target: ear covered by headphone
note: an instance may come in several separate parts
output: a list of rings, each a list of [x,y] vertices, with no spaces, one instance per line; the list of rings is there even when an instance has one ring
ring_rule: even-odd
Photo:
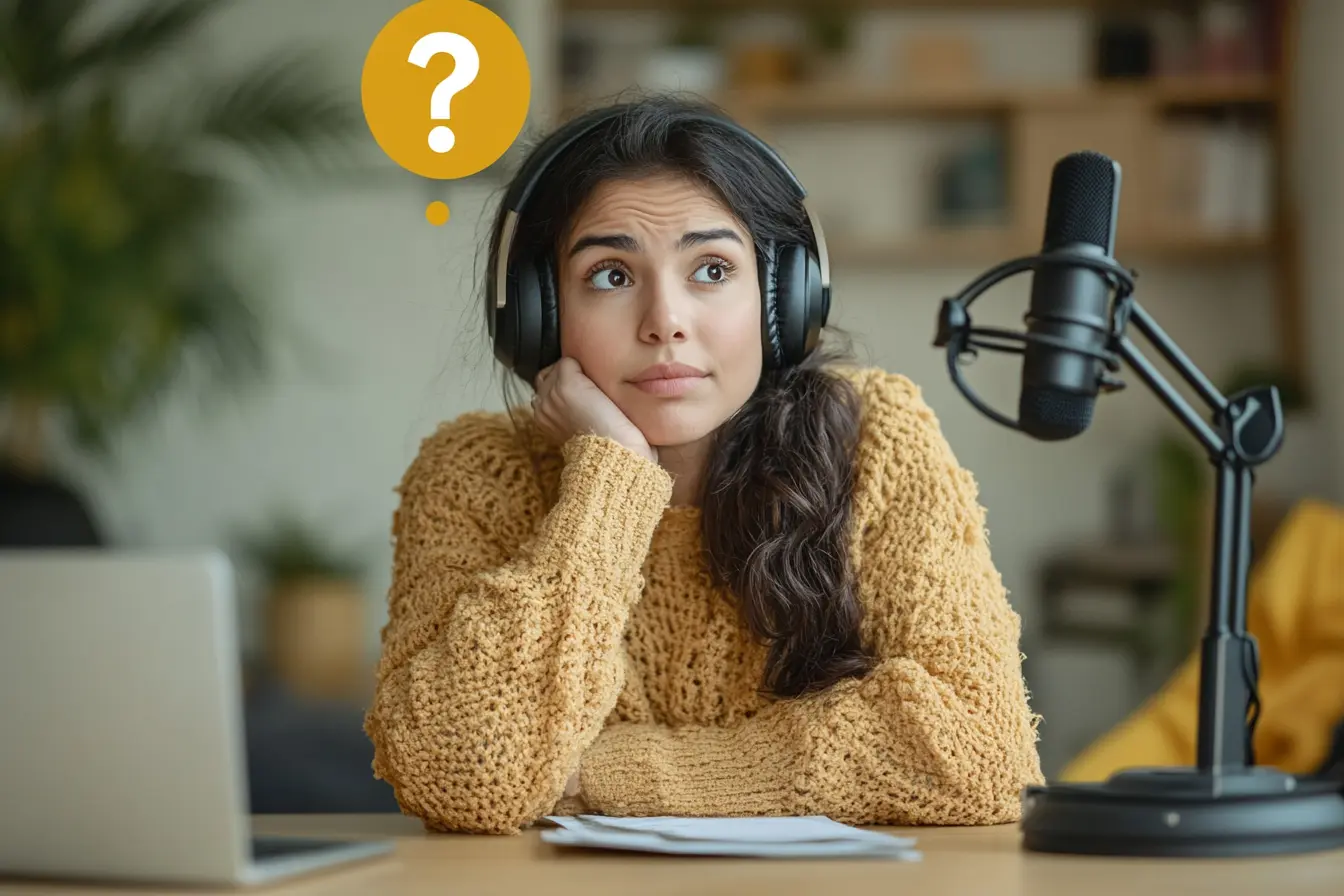
[[[529,197],[553,161],[576,140],[623,112],[626,107],[619,104],[579,116],[559,128],[537,148],[505,197],[495,270],[490,271],[485,310],[496,359],[531,383],[540,370],[560,360],[558,285],[549,252],[541,252],[534,257],[511,259],[514,237]],[[830,280],[828,254],[822,230],[801,183],[772,148],[733,121],[704,112],[689,119],[711,121],[734,132],[791,182],[809,218],[818,249],[815,255],[802,243],[767,241],[756,246],[757,268],[762,300],[762,348],[767,370],[799,365],[815,348],[830,311]]]

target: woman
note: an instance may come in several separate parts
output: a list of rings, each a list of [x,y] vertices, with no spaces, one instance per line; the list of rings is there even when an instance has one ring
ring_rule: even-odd
[[[826,815],[848,823],[989,824],[1018,820],[1020,788],[1041,781],[1035,724],[1020,671],[1019,624],[991,559],[974,479],[957,464],[919,390],[903,376],[843,365],[799,329],[799,314],[817,319],[819,242],[782,163],[704,106],[658,97],[604,110],[581,136],[556,151],[529,191],[523,171],[496,219],[488,270],[509,261],[508,293],[486,289],[497,353],[534,390],[530,408],[464,414],[427,438],[404,476],[394,521],[395,559],[376,692],[365,726],[376,747],[375,774],[392,784],[401,807],[437,830],[514,833],[545,815],[583,811],[613,815]],[[531,326],[553,349],[534,377],[518,333]],[[550,324],[519,324],[526,296]]]

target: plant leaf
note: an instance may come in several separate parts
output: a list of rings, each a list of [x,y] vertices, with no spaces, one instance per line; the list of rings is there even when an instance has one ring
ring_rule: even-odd
[[[159,53],[177,44],[225,0],[157,0],[106,27],[84,43],[72,46],[70,35],[82,17],[88,0],[18,0],[16,7],[0,18],[9,21],[8,37],[0,42],[0,58],[5,59],[6,80],[18,94],[34,101],[66,89],[93,75],[107,77],[151,63]]]
[[[191,125],[204,139],[269,166],[284,162],[285,157],[298,157],[306,166],[330,160],[331,151],[348,145],[351,137],[363,130],[363,118],[357,104],[312,85],[325,83],[315,58],[298,53],[257,64],[235,81],[207,92],[196,105],[198,115]]]
[[[201,92],[155,107],[152,121],[130,123],[123,81],[114,78],[80,81],[80,76],[144,63],[187,31],[223,0],[168,0],[146,3],[143,10],[69,50],[76,24],[89,7],[87,0],[0,0],[0,91],[18,92],[25,100],[15,127],[0,134],[0,398],[20,393],[39,397],[59,411],[85,445],[104,446],[113,427],[148,409],[170,389],[187,379],[229,389],[244,385],[266,371],[273,316],[253,271],[227,257],[246,194],[209,155],[220,147],[264,163],[279,158],[297,160],[299,171],[347,144],[363,123],[357,108],[328,94],[314,61],[303,55],[287,55],[257,64],[244,75],[202,84]],[[61,47],[43,61],[33,51]]]
[[[245,531],[235,537],[238,552],[245,561],[256,566],[268,580],[271,586],[309,576],[331,577],[349,580],[358,579],[366,559],[356,552],[338,547],[320,535],[316,527],[307,523],[291,510],[275,514],[268,525]]]
[[[57,83],[62,79],[68,53],[69,33],[87,5],[89,0],[0,0],[0,54],[0,90],[20,98],[38,95],[51,84]]]

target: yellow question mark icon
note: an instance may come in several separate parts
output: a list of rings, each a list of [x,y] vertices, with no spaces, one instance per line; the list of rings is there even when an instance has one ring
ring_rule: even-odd
[[[497,161],[515,141],[526,120],[530,99],[530,72],[522,46],[509,26],[494,12],[470,0],[422,0],[399,13],[378,32],[366,56],[361,80],[361,99],[366,121],[380,148],[398,165],[420,176],[436,179],[455,179],[475,174]],[[425,212],[432,224],[443,224],[449,216],[445,204],[435,201]]]

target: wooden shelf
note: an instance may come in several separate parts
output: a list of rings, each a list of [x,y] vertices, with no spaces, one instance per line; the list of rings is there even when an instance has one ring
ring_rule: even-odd
[[[910,237],[886,240],[827,233],[827,242],[833,265],[838,269],[850,267],[877,267],[889,265],[987,265],[1040,251],[1039,234],[1027,236],[1006,228],[933,229]],[[1205,261],[1263,256],[1273,244],[1269,235],[1200,233],[1192,232],[1120,237],[1115,253],[1121,264],[1139,264],[1152,260]]]
[[[828,7],[874,10],[946,10],[951,9],[982,10],[1083,9],[1132,9],[1145,6],[1172,6],[1172,0],[713,0],[714,12],[810,9]],[[561,8],[566,11],[675,12],[679,10],[695,10],[706,6],[703,0],[578,0],[561,0]]]
[[[1277,99],[1278,93],[1277,86],[1272,76],[1268,74],[1251,74],[1247,75],[1214,77],[1206,76],[1168,77],[1156,79],[1142,89],[1146,89],[1155,103],[1165,106],[1204,106],[1273,104]]]
[[[1131,238],[1127,243],[1122,235],[1117,242],[1116,255],[1123,263],[1126,257],[1192,261],[1232,260],[1262,256],[1272,248],[1274,241],[1272,234],[1226,233],[1228,234],[1191,232],[1158,234]]]
[[[896,264],[942,265],[955,264],[978,264],[1006,259],[1027,250],[1008,228],[950,228],[943,230],[933,229],[912,237],[886,240],[827,233],[827,244],[833,266],[840,268],[853,266],[866,267]]]
[[[751,119],[786,119],[836,117],[878,117],[916,114],[926,116],[1005,113],[1021,102],[1021,96],[1011,91],[988,88],[930,88],[920,89],[800,84],[787,86],[727,89],[711,97],[730,112]]]
[[[1098,83],[1067,87],[997,87],[976,85],[914,88],[855,85],[840,86],[808,83],[763,87],[725,89],[707,97],[735,116],[749,121],[910,116],[933,117],[1005,114],[1031,108],[1071,107],[1129,98],[1155,107],[1214,108],[1232,105],[1272,104],[1276,98],[1273,82],[1266,76],[1249,75],[1234,77],[1163,78],[1140,82]],[[591,100],[573,91],[565,96],[564,107],[567,113],[586,106]]]

